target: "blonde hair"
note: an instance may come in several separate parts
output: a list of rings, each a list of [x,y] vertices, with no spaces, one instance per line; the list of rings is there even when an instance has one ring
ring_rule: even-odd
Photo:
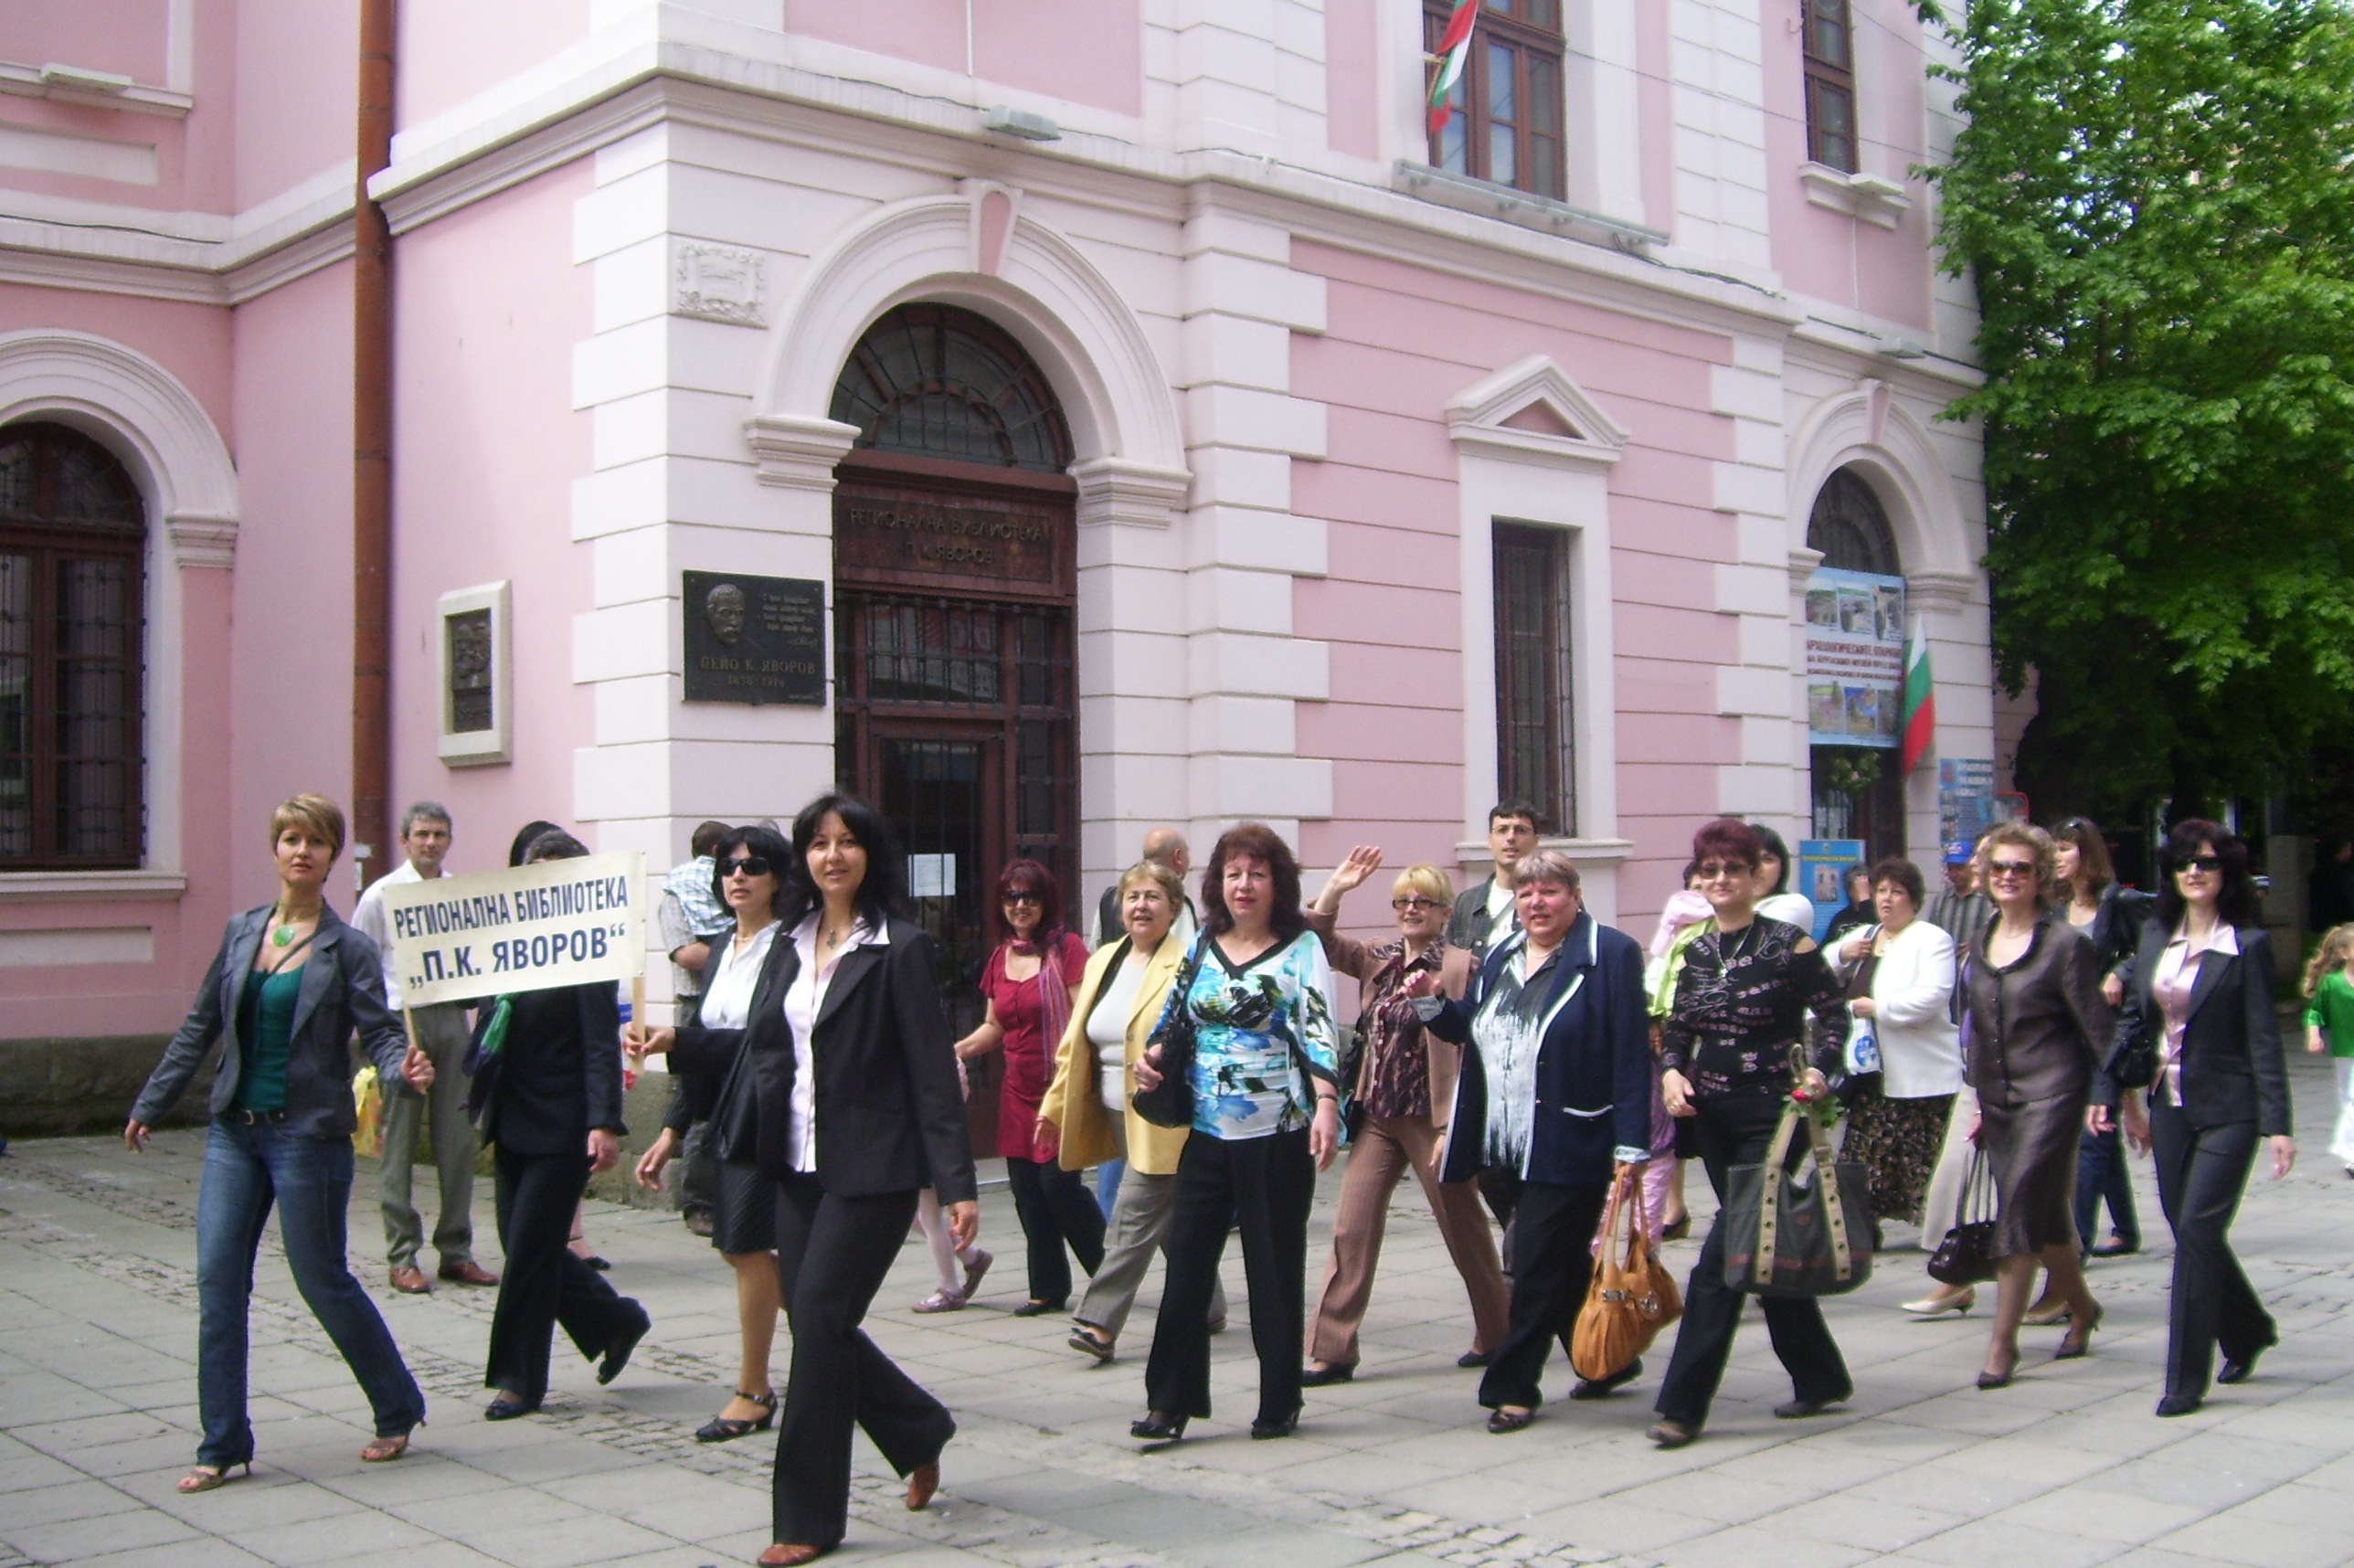
[[[1132,885],[1149,880],[1160,886],[1174,909],[1182,909],[1185,900],[1182,880],[1173,869],[1161,862],[1147,859],[1134,863],[1121,874],[1118,882],[1116,902],[1122,901]]]
[[[1524,885],[1531,882],[1549,882],[1562,886],[1573,894],[1581,890],[1581,878],[1577,868],[1566,852],[1554,848],[1541,848],[1523,857],[1515,869],[1515,884]]]
[[[331,844],[331,857],[339,856],[346,841],[345,817],[334,801],[320,794],[304,792],[293,796],[275,808],[270,817],[270,842],[273,848],[283,832],[290,828],[300,828],[322,837]]]
[[[2027,849],[2034,854],[2037,867],[2037,895],[2039,906],[2050,905],[2056,885],[2056,853],[2053,839],[2043,830],[2023,821],[2000,822],[1988,831],[1980,839],[1973,860],[1980,886],[1991,897],[1991,862],[1997,846],[2007,844]]]
[[[1410,865],[1400,872],[1393,885],[1393,897],[1418,894],[1432,898],[1443,906],[1451,906],[1455,892],[1445,872],[1436,865],[1425,863]]]
[[[2302,994],[2309,999],[2316,995],[2321,982],[2333,969],[2343,969],[2354,961],[2354,923],[2337,925],[2325,934],[2314,956],[2307,963],[2303,979]]]

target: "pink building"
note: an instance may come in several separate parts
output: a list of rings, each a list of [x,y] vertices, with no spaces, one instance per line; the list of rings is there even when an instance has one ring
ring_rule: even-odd
[[[1426,133],[1423,99],[1446,0],[400,0],[391,163],[368,182],[393,239],[390,800],[443,800],[458,818],[453,870],[494,865],[517,825],[545,816],[666,865],[697,820],[782,817],[837,778],[878,798],[908,832],[928,912],[962,929],[1003,857],[1037,853],[1092,895],[1154,824],[1272,821],[1318,868],[1359,842],[1479,876],[1486,807],[1501,793],[1533,796],[1607,918],[1647,932],[1699,819],[1720,811],[1935,858],[1936,768],[1896,778],[1884,680],[1809,671],[1808,642],[1929,637],[1937,681],[1937,760],[1993,757],[1977,436],[1937,414],[1973,381],[1969,292],[1934,270],[1931,191],[1912,175],[1953,133],[1943,49],[1903,0],[1486,0],[1447,129]],[[298,789],[352,799],[356,0],[17,0],[0,13],[0,1103],[74,1093],[79,1064],[137,1056],[176,1023],[228,912],[268,897],[267,810]]]

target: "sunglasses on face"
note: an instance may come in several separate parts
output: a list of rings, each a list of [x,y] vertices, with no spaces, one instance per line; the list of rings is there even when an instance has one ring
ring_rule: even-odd
[[[771,868],[769,861],[761,856],[736,856],[718,862],[720,875],[727,876],[740,874],[748,877],[756,877],[769,874]]]
[[[1721,877],[1747,877],[1755,874],[1756,867],[1738,863],[1725,863],[1712,861],[1701,864],[1697,869],[1697,875],[1703,880],[1715,880]]]
[[[1989,863],[1989,875],[1996,877],[2029,877],[2036,875],[2038,868],[2035,863],[2020,861],[1994,861]]]
[[[1420,895],[1394,898],[1391,902],[1391,907],[1397,912],[1417,911],[1442,907],[1441,901]]]
[[[2219,855],[2209,853],[2183,858],[2176,863],[2177,874],[2201,873],[2214,873],[2220,871],[2222,863]]]
[[[1011,890],[1002,895],[1002,902],[1006,905],[1028,905],[1043,907],[1043,895],[1035,891],[1024,890]]]

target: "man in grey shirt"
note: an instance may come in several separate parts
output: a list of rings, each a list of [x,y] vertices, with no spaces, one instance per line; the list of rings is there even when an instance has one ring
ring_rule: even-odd
[[[1946,843],[1944,855],[1946,885],[1931,896],[1924,916],[1952,938],[1960,949],[1995,913],[1990,898],[1978,889],[1974,846],[1961,840]]]
[[[1456,900],[1444,937],[1448,946],[1469,950],[1476,963],[1494,940],[1518,927],[1514,901],[1517,868],[1521,861],[1538,847],[1537,808],[1527,800],[1508,798],[1491,808],[1488,820],[1488,842],[1493,864],[1490,877],[1464,891]]]

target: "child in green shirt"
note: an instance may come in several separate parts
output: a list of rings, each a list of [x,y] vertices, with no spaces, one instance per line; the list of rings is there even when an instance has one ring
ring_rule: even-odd
[[[2308,1001],[2305,1014],[2308,1052],[2318,1054],[2327,1048],[2334,1058],[2339,1107],[2330,1151],[2354,1177],[2354,924],[2339,925],[2327,933],[2306,969],[2303,990]]]

